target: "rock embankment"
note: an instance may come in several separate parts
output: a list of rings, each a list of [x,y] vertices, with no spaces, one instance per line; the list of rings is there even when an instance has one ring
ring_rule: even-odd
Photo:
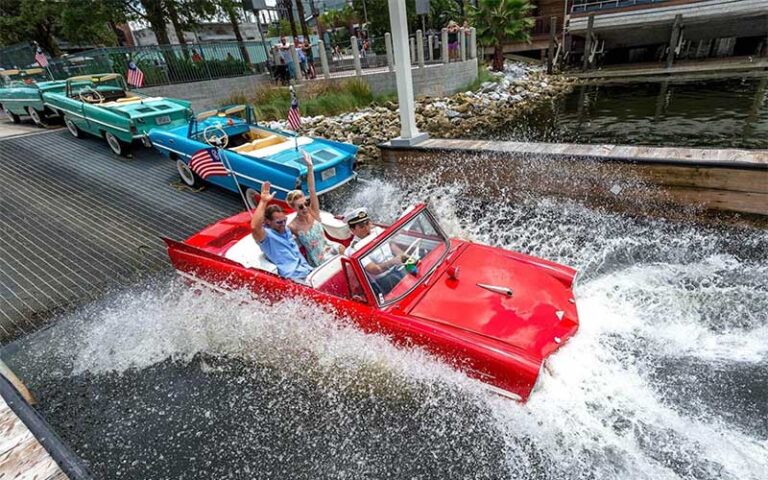
[[[505,65],[505,72],[494,73],[494,81],[484,82],[478,90],[462,92],[448,97],[427,97],[417,99],[415,108],[417,127],[436,138],[481,138],[521,115],[531,111],[543,102],[549,101],[572,90],[575,80],[567,77],[546,75],[540,68],[514,63]],[[303,134],[352,143],[360,147],[359,160],[364,162],[379,157],[377,145],[399,135],[400,127],[398,108],[392,101],[380,106],[373,106],[354,112],[332,117],[319,116],[313,117],[302,117]],[[274,128],[285,128],[286,122],[281,121],[270,124]]]

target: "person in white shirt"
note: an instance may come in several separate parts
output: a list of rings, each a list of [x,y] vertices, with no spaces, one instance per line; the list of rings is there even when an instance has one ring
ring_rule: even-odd
[[[401,267],[407,259],[402,249],[392,242],[385,245],[381,245],[369,253],[362,259],[361,263],[375,290],[385,296],[404,276],[405,272]],[[373,225],[366,209],[362,207],[346,212],[343,219],[348,225],[354,237],[345,253],[348,257],[374,239],[383,232],[383,228]]]

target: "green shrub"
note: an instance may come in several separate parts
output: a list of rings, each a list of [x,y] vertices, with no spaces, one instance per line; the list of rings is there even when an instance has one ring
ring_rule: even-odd
[[[297,91],[300,111],[303,116],[336,115],[357,110],[381,102],[391,99],[393,95],[381,96],[374,96],[366,82],[359,79],[348,79],[340,82],[336,81],[316,81],[308,83]],[[222,104],[251,103],[254,107],[258,119],[264,121],[282,119],[286,118],[290,103],[290,94],[287,87],[263,86],[255,89],[250,95],[241,93],[231,95]]]

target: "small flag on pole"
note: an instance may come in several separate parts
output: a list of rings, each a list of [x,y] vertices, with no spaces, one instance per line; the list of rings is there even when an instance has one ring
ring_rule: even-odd
[[[142,88],[144,80],[144,75],[142,71],[138,67],[135,62],[129,60],[128,66],[127,79],[127,83],[137,88]]]
[[[290,87],[291,101],[291,105],[288,114],[288,123],[291,129],[298,132],[301,125],[301,120],[299,112],[299,106],[297,98],[293,87]]]
[[[37,46],[35,56],[34,58],[37,63],[42,67],[48,67],[49,63],[47,58],[44,53],[41,47]]]
[[[214,148],[207,148],[198,151],[192,155],[189,165],[192,170],[204,180],[211,176],[224,176],[229,174],[229,172],[219,157],[219,152]]]

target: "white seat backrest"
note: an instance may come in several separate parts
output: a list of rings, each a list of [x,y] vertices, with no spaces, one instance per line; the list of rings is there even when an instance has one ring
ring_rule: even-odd
[[[278,274],[277,266],[268,260],[251,234],[249,233],[226,251],[225,258],[237,262],[247,268],[254,268]]]
[[[336,255],[313,270],[307,278],[307,283],[313,288],[317,288],[321,286],[325,283],[337,273],[341,271],[342,267],[341,260],[342,255]]]

